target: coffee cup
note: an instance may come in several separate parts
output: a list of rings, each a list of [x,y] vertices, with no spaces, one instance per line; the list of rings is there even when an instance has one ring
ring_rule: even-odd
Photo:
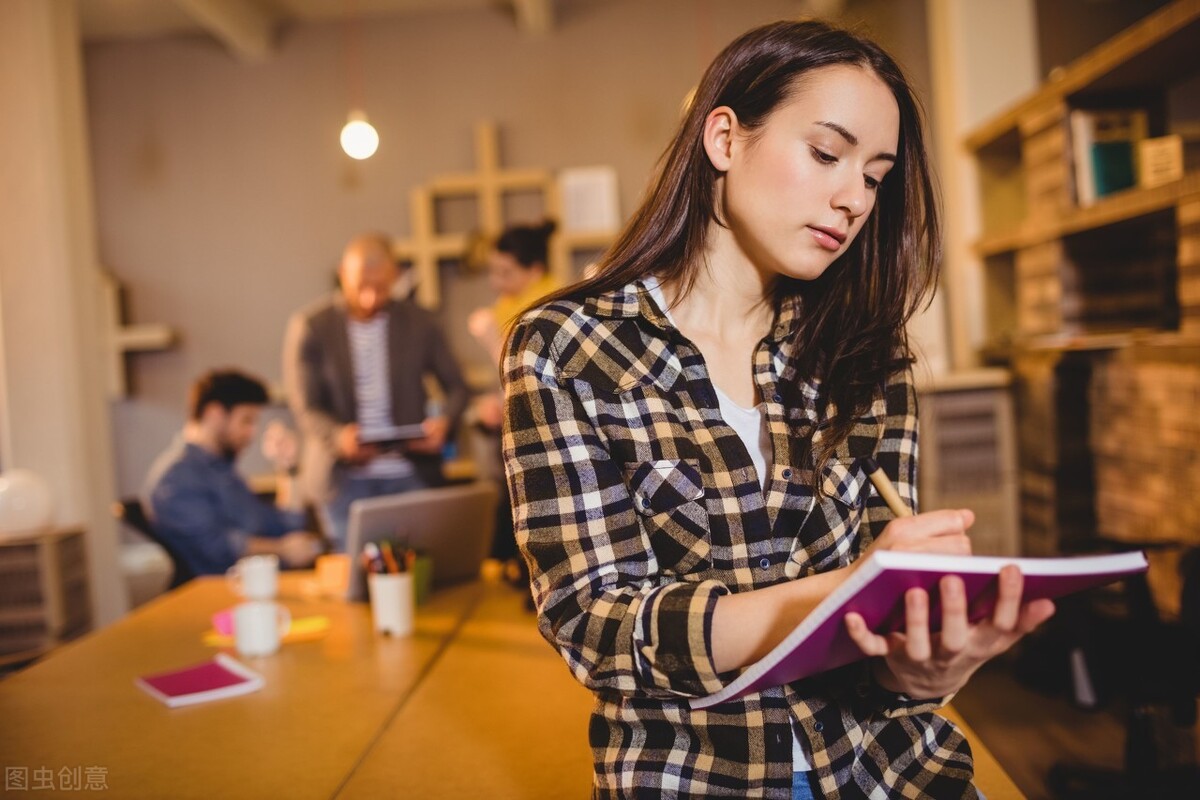
[[[235,646],[240,654],[248,657],[270,655],[278,650],[283,636],[287,633],[291,623],[291,616],[286,608],[273,602],[257,600],[239,604],[233,611],[233,627]]]
[[[243,557],[225,573],[232,591],[248,600],[270,600],[276,597],[278,585],[279,559],[274,553]]]

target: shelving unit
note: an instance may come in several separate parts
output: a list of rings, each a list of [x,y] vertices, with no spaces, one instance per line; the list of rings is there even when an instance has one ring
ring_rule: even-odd
[[[60,642],[86,632],[93,625],[83,530],[66,529],[0,539],[0,664],[36,657]]]
[[[1011,367],[1015,384],[1023,552],[1042,555],[1086,548],[1096,535],[1136,542],[1161,537],[1162,506],[1147,508],[1144,488],[1176,485],[1168,472],[1200,476],[1200,426],[1180,425],[1185,416],[1160,403],[1200,403],[1200,358],[1189,361],[1200,349],[1200,172],[1193,169],[1174,182],[1148,189],[1132,188],[1106,196],[1087,208],[1075,205],[1069,116],[1073,109],[1145,108],[1152,137],[1197,124],[1200,108],[1200,0],[1179,0],[1163,7],[1064,68],[1038,90],[969,134],[964,143],[977,162],[984,233],[974,248],[984,263],[987,304],[985,356]],[[1174,500],[1182,524],[1170,527],[1174,538],[1200,543],[1200,504],[1188,496]],[[1173,459],[1134,459],[1127,456],[1165,438],[1176,450]],[[1153,382],[1169,372],[1173,376],[1168,400]]]

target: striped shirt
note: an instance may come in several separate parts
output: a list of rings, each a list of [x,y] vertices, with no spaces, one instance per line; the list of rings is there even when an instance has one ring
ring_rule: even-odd
[[[364,433],[393,427],[391,394],[389,382],[388,335],[388,314],[380,312],[367,320],[348,319],[347,330],[354,373],[354,387],[360,430]],[[379,478],[391,478],[406,477],[414,473],[414,466],[410,460],[396,453],[383,453],[352,472],[356,477]]]
[[[557,301],[531,311],[517,324],[504,363],[506,398],[504,453],[518,542],[529,564],[540,630],[596,699],[588,734],[594,755],[594,797],[791,796],[793,719],[807,746],[815,783],[824,797],[976,797],[969,744],[951,723],[932,713],[942,701],[910,701],[873,683],[865,661],[703,710],[692,711],[687,700],[717,691],[737,676],[714,668],[710,637],[716,598],[849,565],[892,519],[885,503],[869,491],[856,459],[872,454],[893,479],[907,504],[915,509],[916,404],[908,375],[894,376],[816,477],[807,443],[818,446],[833,409],[821,407],[819,381],[796,376],[793,354],[800,300],[782,302],[771,332],[755,349],[752,374],[765,406],[773,453],[762,479],[741,439],[724,421],[701,354],[669,321],[639,282],[583,302]]]

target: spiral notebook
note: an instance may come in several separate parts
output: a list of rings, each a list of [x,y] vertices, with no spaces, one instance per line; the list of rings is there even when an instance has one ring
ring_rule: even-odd
[[[717,693],[689,701],[693,709],[707,708],[769,687],[783,685],[866,657],[845,631],[844,616],[851,611],[861,614],[871,630],[880,633],[899,631],[904,627],[904,594],[909,588],[921,587],[930,592],[930,627],[935,630],[942,614],[935,587],[943,576],[953,574],[963,577],[969,604],[969,619],[979,621],[991,613],[996,601],[996,577],[1003,565],[1016,564],[1024,575],[1024,600],[1053,598],[1101,585],[1147,569],[1146,557],[1140,552],[1065,558],[1016,558],[941,555],[891,551],[882,551],[871,555],[850,578],[828,595],[778,646]]]

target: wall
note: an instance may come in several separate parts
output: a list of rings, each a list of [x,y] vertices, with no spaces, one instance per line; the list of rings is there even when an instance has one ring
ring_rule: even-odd
[[[101,258],[127,287],[130,321],[171,323],[184,337],[175,350],[132,357],[133,396],[113,406],[119,490],[135,491],[151,461],[180,425],[186,385],[196,373],[214,365],[238,365],[278,382],[281,334],[289,313],[328,290],[341,246],[356,231],[374,227],[401,236],[408,234],[408,190],[435,175],[473,167],[472,125],[484,117],[499,122],[505,166],[553,168],[609,163],[619,173],[622,213],[630,212],[672,131],[681,101],[719,47],[753,25],[800,13],[806,4],[781,0],[578,0],[557,4],[559,19],[549,38],[528,38],[500,11],[463,11],[367,20],[361,34],[364,107],[383,138],[378,155],[363,164],[351,164],[335,144],[350,101],[344,66],[344,26],[302,25],[287,31],[275,56],[265,64],[240,64],[212,42],[199,37],[88,45],[86,62]],[[922,0],[847,3],[846,22],[862,22],[910,69],[919,88],[929,86]]]
[[[69,0],[13,0],[0,4],[0,162],[0,374],[0,460],[5,468],[31,469],[47,481],[54,500],[54,525],[83,527],[85,535],[93,618],[97,625],[115,620],[126,608],[125,591],[118,574],[116,524],[109,511],[113,495],[111,439],[105,402],[104,359],[96,252],[82,74],[75,4]]]

